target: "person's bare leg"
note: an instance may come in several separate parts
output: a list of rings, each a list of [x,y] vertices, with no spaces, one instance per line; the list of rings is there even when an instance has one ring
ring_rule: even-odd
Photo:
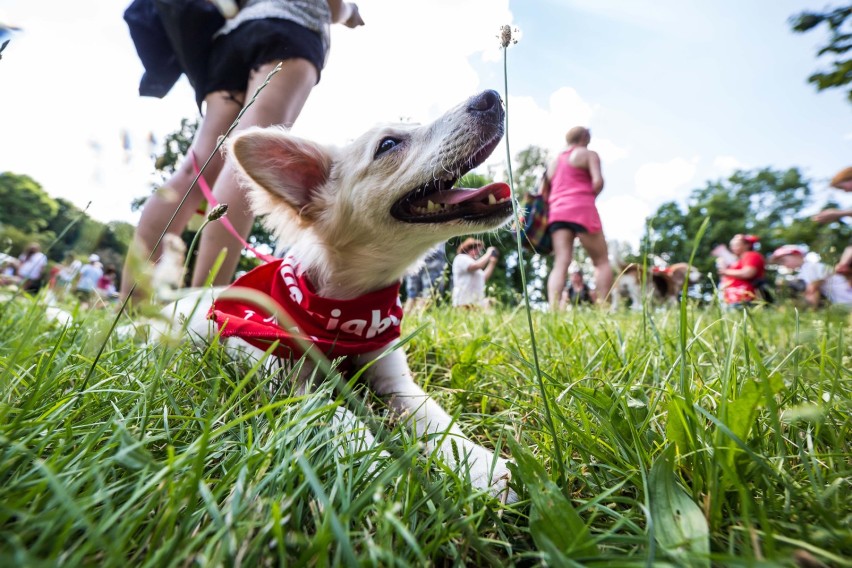
[[[573,257],[573,246],[575,233],[568,229],[560,229],[552,232],[551,237],[554,259],[553,265],[547,282],[548,300],[552,311],[559,309],[562,295],[566,281],[568,269]]]
[[[608,256],[608,247],[603,233],[590,234],[582,232],[579,236],[580,242],[588,254],[594,265],[594,276],[596,284],[596,298],[601,302],[608,300],[613,281],[613,271]]]
[[[136,280],[137,272],[149,261],[155,264],[163,251],[157,244],[164,230],[173,234],[180,235],[204,198],[197,184],[175,215],[175,211],[188,191],[196,175],[190,158],[187,156],[179,167],[160,190],[153,193],[146,201],[123,267],[120,294],[125,299]],[[223,91],[209,95],[206,99],[206,114],[195,134],[191,147],[196,156],[201,168],[214,151],[219,137],[230,127],[242,107]],[[204,177],[211,186],[222,170],[223,162],[221,154],[217,152],[204,170]],[[174,220],[165,228],[174,214]]]
[[[317,69],[309,62],[302,59],[292,59],[283,62],[282,68],[260,94],[254,104],[246,110],[236,131],[255,126],[283,125],[288,127],[292,126],[302,109],[317,79]],[[224,262],[213,280],[214,285],[224,285],[230,283],[237,266],[243,246],[221,223],[210,223],[202,233],[192,281],[193,286],[203,286],[222,248],[228,250]],[[249,234],[254,218],[250,210],[245,193],[238,183],[233,166],[227,162],[212,191],[217,200],[229,206],[227,216],[234,227],[244,238]],[[247,102],[253,97],[256,90],[277,64],[270,62],[251,74],[246,92]]]
[[[845,247],[835,268],[835,272],[847,276],[847,278],[852,277],[852,245]]]

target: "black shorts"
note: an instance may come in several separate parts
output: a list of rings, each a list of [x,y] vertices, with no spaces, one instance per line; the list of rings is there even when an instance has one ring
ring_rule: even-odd
[[[325,61],[325,52],[320,34],[288,20],[277,18],[269,18],[247,21],[229,33],[216,38],[211,49],[206,78],[203,85],[195,92],[199,106],[208,94],[216,91],[245,92],[250,73],[265,64],[280,60],[302,58],[312,63],[317,69],[317,83]]]
[[[578,223],[570,222],[557,221],[552,223],[548,226],[548,233],[552,234],[555,231],[563,229],[567,229],[572,231],[577,234],[582,233],[589,233],[588,229]]]

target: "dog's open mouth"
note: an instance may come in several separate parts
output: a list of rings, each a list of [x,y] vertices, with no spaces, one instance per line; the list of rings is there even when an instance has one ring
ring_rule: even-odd
[[[455,220],[482,220],[487,218],[506,217],[512,212],[511,192],[509,186],[502,182],[497,182],[475,189],[454,186],[462,175],[476,166],[488,156],[497,142],[482,150],[474,157],[466,161],[465,165],[446,169],[447,178],[441,179],[434,179],[408,193],[393,205],[390,212],[393,217],[406,223],[440,223]]]
[[[456,180],[432,182],[407,195],[392,207],[391,213],[396,219],[411,223],[436,223],[460,219],[471,220],[508,215],[512,209],[510,186],[502,182],[493,183],[477,189],[461,188],[452,188]]]

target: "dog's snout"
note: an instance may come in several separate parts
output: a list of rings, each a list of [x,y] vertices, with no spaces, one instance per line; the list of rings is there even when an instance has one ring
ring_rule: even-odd
[[[487,90],[471,98],[468,104],[468,111],[472,113],[493,113],[498,115],[502,113],[502,102],[498,93],[493,90]]]

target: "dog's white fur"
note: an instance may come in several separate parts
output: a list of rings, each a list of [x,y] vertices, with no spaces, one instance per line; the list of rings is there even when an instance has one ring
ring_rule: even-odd
[[[320,296],[347,300],[387,286],[401,279],[435,244],[455,236],[492,230],[507,222],[511,211],[510,203],[482,205],[494,213],[483,217],[420,223],[403,222],[392,215],[390,207],[413,189],[433,180],[454,178],[476,164],[464,163],[471,155],[481,162],[499,141],[503,132],[503,110],[497,93],[488,91],[468,100],[429,125],[398,124],[378,126],[342,148],[329,147],[292,136],[279,128],[251,129],[237,136],[228,145],[229,156],[242,172],[253,208],[277,238],[293,243],[288,252],[295,257]],[[447,464],[469,475],[473,485],[513,502],[517,497],[508,485],[510,474],[505,460],[467,438],[450,416],[415,383],[402,349],[381,349],[355,357],[358,366],[374,361],[364,375],[370,390],[386,399],[392,412],[410,424],[429,452],[438,452]],[[185,321],[190,335],[215,336],[216,328],[205,316],[218,291],[207,291],[181,299],[161,312],[173,322]],[[223,339],[229,349],[261,355],[259,350],[236,338]],[[304,389],[314,371],[307,361],[299,377]],[[338,413],[339,422],[355,424],[358,419],[342,408]],[[392,149],[380,154],[378,148],[389,139]],[[460,162],[462,172],[452,171]],[[361,443],[372,443],[369,435]]]

